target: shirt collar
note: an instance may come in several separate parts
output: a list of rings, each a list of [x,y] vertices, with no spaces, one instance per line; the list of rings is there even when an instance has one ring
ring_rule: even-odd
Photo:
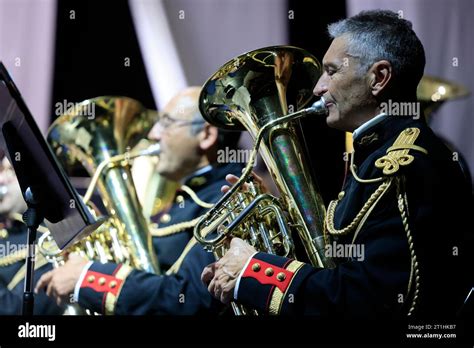
[[[381,113],[367,121],[353,131],[353,140],[357,140],[357,137],[365,131],[373,127],[381,122],[389,116],[385,113]]]
[[[183,184],[189,181],[191,178],[205,174],[211,171],[212,169],[212,165],[208,165],[199,169],[192,174],[184,178],[182,181]]]

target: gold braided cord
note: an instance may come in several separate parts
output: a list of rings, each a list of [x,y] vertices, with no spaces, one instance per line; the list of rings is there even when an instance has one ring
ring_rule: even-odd
[[[5,267],[20,261],[25,260],[25,259],[27,255],[27,249],[26,247],[12,253],[2,257],[0,257],[0,267]],[[21,214],[17,213],[9,213],[9,218],[15,221],[22,222],[23,224],[23,217]],[[41,233],[48,233],[49,231],[46,227],[42,226],[38,226],[37,231]]]
[[[7,255],[1,258],[0,259],[0,267],[5,267],[25,259],[27,255],[27,251],[26,248],[22,248],[22,249],[15,252]]]
[[[369,198],[362,208],[350,224],[344,228],[338,230],[334,226],[334,221],[335,211],[339,200],[334,200],[330,202],[327,210],[326,227],[327,231],[332,235],[345,235],[351,233],[359,224],[366,214],[371,208],[374,204],[388,189],[392,181],[391,179],[388,179],[382,183]]]
[[[417,258],[415,253],[413,240],[410,229],[408,221],[408,212],[406,207],[406,203],[404,198],[404,194],[402,193],[400,180],[401,179],[397,178],[397,190],[398,206],[400,213],[405,232],[407,237],[411,260],[411,266],[409,279],[406,296],[408,299],[414,280],[415,284],[415,289],[410,308],[407,315],[410,316],[412,315],[416,307],[418,300],[420,292],[420,278]]]
[[[198,205],[204,208],[209,209],[213,207],[214,205],[215,204],[208,203],[201,200],[197,195],[190,187],[186,185],[182,185],[180,189],[187,193],[194,202]]]
[[[187,244],[179,257],[171,267],[167,270],[166,275],[174,274],[178,272],[185,258],[191,249],[197,244],[197,240],[193,237],[192,237]],[[207,236],[213,229],[212,227],[208,227],[210,228],[204,230],[203,233],[203,237]],[[202,216],[198,218],[199,220]]]
[[[182,222],[172,225],[161,228],[155,228],[151,227],[150,230],[153,237],[162,237],[178,233],[188,229],[194,227],[197,223],[200,220],[201,216],[191,220]],[[180,189],[186,192],[195,203],[203,208],[207,209],[212,208],[215,204],[207,203],[200,199],[197,195],[190,187],[186,185],[182,185]]]
[[[178,272],[184,260],[184,259],[192,248],[194,246],[197,244],[197,240],[194,237],[190,239],[190,240],[183,250],[183,251],[179,257],[171,267],[166,271],[166,275],[169,275],[174,274]]]
[[[24,278],[26,273],[26,265],[23,265],[13,277],[7,287],[10,291],[14,289]],[[41,254],[37,252],[36,257],[34,269],[37,270],[47,264],[48,264],[48,260]]]
[[[199,217],[192,220],[182,222],[172,225],[161,228],[156,228],[150,227],[150,231],[152,236],[155,237],[163,237],[175,234],[194,227],[197,223],[201,217]]]
[[[419,128],[408,128],[401,132],[393,145],[387,149],[386,155],[378,159],[375,163],[376,168],[382,169],[384,177],[372,179],[362,179],[358,177],[356,171],[357,167],[354,164],[354,152],[352,152],[351,158],[350,169],[355,180],[360,183],[372,183],[384,181],[369,198],[362,208],[350,224],[344,228],[339,230],[335,229],[334,224],[335,211],[338,203],[342,198],[331,201],[328,207],[324,228],[324,235],[326,243],[327,241],[327,233],[334,235],[345,235],[350,233],[356,229],[352,242],[353,244],[361,228],[376,205],[384,194],[390,187],[393,180],[396,179],[396,195],[401,218],[408,243],[411,261],[410,274],[407,288],[406,299],[410,296],[414,282],[414,291],[411,304],[407,315],[411,316],[414,312],[420,296],[420,274],[412,236],[408,220],[408,201],[406,196],[406,192],[402,190],[401,178],[393,175],[397,173],[400,167],[409,165],[415,158],[409,154],[410,150],[418,151],[428,155],[428,151],[424,148],[414,144],[420,133]]]
[[[359,233],[363,226],[375,207],[376,207],[378,203],[385,194],[385,193],[389,191],[390,188],[393,181],[393,177],[388,180],[388,184],[381,194],[377,197],[375,201],[372,205],[367,211],[367,212],[361,220],[357,227],[352,240],[353,245]]]
[[[354,150],[351,154],[351,158],[350,167],[351,172],[355,180],[359,182],[360,183],[374,183],[381,182],[384,178],[382,177],[370,179],[363,179],[358,176],[356,172],[357,168],[354,164],[354,158],[355,154]]]

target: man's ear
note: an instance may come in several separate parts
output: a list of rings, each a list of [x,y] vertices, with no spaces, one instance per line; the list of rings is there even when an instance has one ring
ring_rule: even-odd
[[[218,128],[206,123],[204,126],[203,130],[199,133],[200,135],[199,145],[201,149],[206,151],[207,150],[214,146],[217,142],[218,134]]]
[[[376,97],[381,95],[382,92],[387,90],[387,86],[392,77],[392,68],[390,63],[386,60],[382,60],[373,64],[370,70],[371,77],[370,86],[372,95]]]

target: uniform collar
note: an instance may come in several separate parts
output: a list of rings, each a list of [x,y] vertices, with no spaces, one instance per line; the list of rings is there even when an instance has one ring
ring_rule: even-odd
[[[211,165],[207,165],[207,166],[202,167],[190,175],[184,178],[182,181],[183,184],[188,185],[191,180],[196,177],[203,175],[203,176],[208,172],[212,170],[212,166]]]
[[[187,177],[183,180],[184,184],[196,190],[205,185],[216,181],[225,178],[226,174],[240,174],[242,166],[241,164],[225,164],[223,165],[215,163],[214,164],[208,165],[199,169],[191,175]]]
[[[367,158],[370,154],[384,146],[389,141],[400,133],[404,129],[408,127],[418,127],[424,122],[422,119],[416,120],[412,117],[406,116],[386,116],[378,115],[376,120],[372,119],[373,122],[364,124],[362,128],[356,130],[357,132],[354,138],[353,145],[355,153],[355,158],[356,164],[359,164]]]
[[[361,133],[363,133],[376,125],[389,116],[385,113],[381,113],[364,123],[355,130],[353,132],[353,137],[354,141],[356,141]]]

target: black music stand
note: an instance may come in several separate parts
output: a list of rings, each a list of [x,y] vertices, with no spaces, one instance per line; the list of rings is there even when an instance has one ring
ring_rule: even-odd
[[[34,299],[33,290],[36,232],[39,225],[44,220],[59,248],[64,249],[93,232],[104,220],[95,220],[88,210],[71,184],[42,135],[18,90],[3,64],[0,61],[0,146],[5,149],[5,153],[15,171],[28,208],[23,217],[25,223],[28,229],[25,285],[23,303],[23,315],[33,315]]]

